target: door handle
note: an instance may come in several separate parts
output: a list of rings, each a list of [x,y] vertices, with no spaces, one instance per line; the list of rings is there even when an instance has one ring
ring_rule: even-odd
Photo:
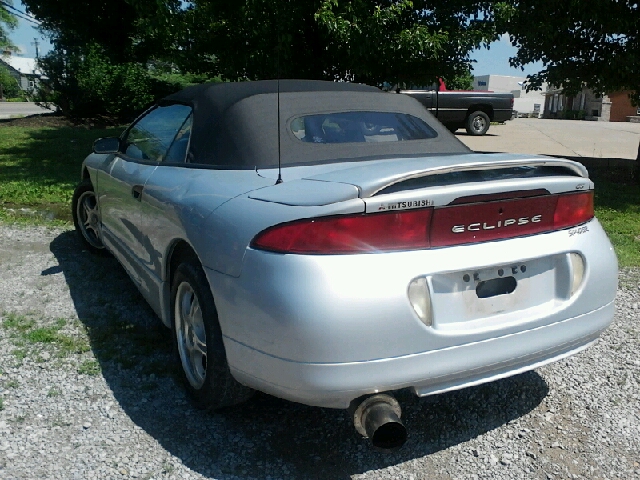
[[[132,187],[132,191],[131,191],[133,198],[139,201],[141,201],[142,192],[145,186],[141,185],[136,185]]]

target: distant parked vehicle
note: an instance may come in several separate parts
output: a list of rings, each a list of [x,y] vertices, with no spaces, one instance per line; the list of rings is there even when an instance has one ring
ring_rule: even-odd
[[[491,122],[503,122],[511,119],[514,103],[514,96],[510,93],[498,93],[483,91],[448,91],[444,83],[441,79],[438,88],[399,90],[398,93],[406,94],[417,99],[442,123],[453,133],[458,129],[464,127],[469,135],[478,136],[484,135],[488,131]]]

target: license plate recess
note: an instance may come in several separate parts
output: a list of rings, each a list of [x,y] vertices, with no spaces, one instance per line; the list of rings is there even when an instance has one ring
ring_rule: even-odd
[[[506,323],[523,322],[550,313],[563,305],[569,299],[570,269],[569,254],[559,254],[515,263],[468,270],[435,274],[427,277],[432,297],[433,319],[433,328],[443,330],[470,330],[500,327]]]

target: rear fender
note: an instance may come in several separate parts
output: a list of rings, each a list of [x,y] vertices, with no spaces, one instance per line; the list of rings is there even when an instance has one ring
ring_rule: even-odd
[[[477,111],[482,111],[488,115],[491,121],[495,120],[494,119],[494,111],[492,106],[487,104],[473,104],[475,105],[471,105],[467,111],[466,117],[468,117],[473,113]]]
[[[240,276],[245,253],[255,235],[267,228],[278,224],[299,219],[330,215],[342,214],[363,213],[365,209],[364,202],[359,198],[323,206],[295,206],[253,199],[246,194],[224,204],[209,216],[189,238],[195,250],[199,255],[203,265],[211,269],[236,277]]]

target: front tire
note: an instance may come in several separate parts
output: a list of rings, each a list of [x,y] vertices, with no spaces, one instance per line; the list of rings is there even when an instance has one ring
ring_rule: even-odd
[[[92,253],[102,253],[106,252],[105,247],[102,241],[100,229],[100,218],[96,195],[90,180],[84,179],[75,189],[72,201],[72,213],[75,229],[84,247]]]
[[[479,136],[484,135],[488,131],[490,124],[490,118],[485,112],[481,111],[475,111],[467,117],[465,126],[468,134],[474,136]]]
[[[172,327],[175,350],[180,366],[185,387],[193,403],[197,408],[206,410],[222,408],[240,403],[251,397],[253,390],[237,382],[230,373],[215,304],[204,272],[196,260],[191,259],[179,264],[172,283],[171,296]]]

